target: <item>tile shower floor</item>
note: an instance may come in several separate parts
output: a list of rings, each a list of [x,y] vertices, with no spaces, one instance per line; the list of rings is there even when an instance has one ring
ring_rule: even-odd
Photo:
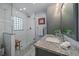
[[[35,56],[35,47],[32,45],[27,48],[28,49],[22,50],[16,50],[16,54],[15,52],[16,56]]]
[[[31,42],[33,43],[29,45],[26,49],[22,50],[16,50],[16,54],[15,52],[16,56],[35,56],[35,47],[33,46],[35,42],[39,41],[38,40],[42,38],[43,37],[36,37],[34,41],[34,42]]]
[[[24,56],[35,56],[35,47],[33,45],[30,49],[31,50],[28,50],[27,54],[26,52]]]

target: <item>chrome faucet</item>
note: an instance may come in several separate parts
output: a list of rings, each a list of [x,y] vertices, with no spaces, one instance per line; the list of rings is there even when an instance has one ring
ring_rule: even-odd
[[[62,42],[66,41],[64,40],[64,36],[61,32],[61,37],[60,37]]]
[[[59,37],[61,41],[62,42],[66,41],[64,39],[64,35],[60,32],[58,33],[56,33],[56,37]]]

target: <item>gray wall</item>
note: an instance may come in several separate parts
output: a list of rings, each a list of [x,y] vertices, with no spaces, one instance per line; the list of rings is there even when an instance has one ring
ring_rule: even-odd
[[[79,40],[79,15],[78,17],[78,42]],[[79,2],[78,4],[78,16],[79,14]]]

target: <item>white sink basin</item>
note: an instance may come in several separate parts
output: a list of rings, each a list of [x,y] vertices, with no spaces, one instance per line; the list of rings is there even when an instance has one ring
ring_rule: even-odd
[[[61,43],[60,42],[60,40],[56,37],[47,37],[45,40],[49,42]]]

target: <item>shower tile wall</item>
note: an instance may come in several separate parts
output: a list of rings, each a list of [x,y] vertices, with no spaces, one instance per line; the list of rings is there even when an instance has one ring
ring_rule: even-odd
[[[17,10],[11,6],[11,4],[8,4],[8,3],[2,3],[2,4],[0,4],[0,46],[1,46],[3,40],[3,32],[11,33],[14,32],[16,34],[16,39],[18,39],[21,40],[21,46],[22,46],[22,50],[23,48],[26,48],[27,45],[29,45],[33,41],[34,36],[35,35],[34,32],[35,30],[34,30],[34,26],[33,26],[34,24],[33,23],[29,23],[28,23],[33,21],[33,18],[32,17],[30,18],[27,17],[27,15],[19,11],[17,11]],[[24,21],[24,30],[23,31],[12,31],[14,29],[12,28],[12,18],[11,18],[12,16],[18,16],[18,17],[22,17]],[[32,30],[28,30],[29,28],[28,28],[28,25],[29,27],[32,26]],[[16,13],[16,12],[18,12]],[[31,35],[31,34],[33,34]],[[12,13],[12,14],[11,13]],[[29,24],[28,24],[29,23]],[[30,25],[30,26],[29,26]]]
[[[12,15],[14,16],[21,17],[23,20],[23,30],[19,31],[13,31],[15,34],[16,39],[21,41],[21,49],[25,49],[33,40],[34,36],[34,29],[33,22],[33,18],[29,17],[31,18],[28,18],[27,15],[19,11],[17,11],[14,7],[13,10]],[[29,29],[31,26],[32,29],[31,30]],[[16,12],[17,12],[17,13],[16,14]]]
[[[3,38],[3,32],[6,32],[11,33],[11,5],[10,4],[2,3],[0,5],[0,44],[2,44]]]

